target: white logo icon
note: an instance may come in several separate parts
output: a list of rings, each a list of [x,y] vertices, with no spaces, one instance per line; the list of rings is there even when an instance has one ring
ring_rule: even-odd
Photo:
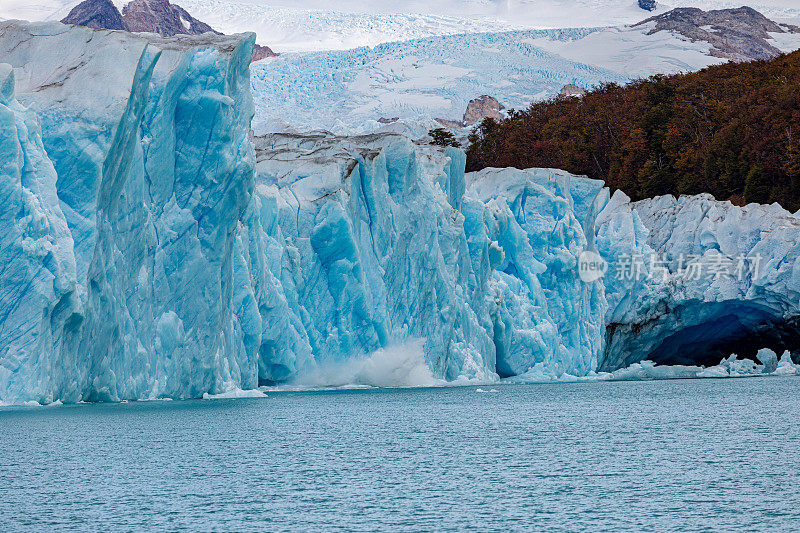
[[[589,251],[583,251],[578,258],[578,271],[580,279],[587,283],[592,283],[602,278],[608,270],[608,264],[600,255],[595,252]]]

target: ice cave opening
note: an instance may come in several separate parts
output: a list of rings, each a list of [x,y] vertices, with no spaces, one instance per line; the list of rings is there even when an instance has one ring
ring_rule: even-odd
[[[635,324],[610,324],[607,330],[607,345],[604,358],[600,366],[600,371],[613,371],[643,360],[650,360],[660,365],[674,365],[713,366],[732,354],[755,361],[758,350],[767,347],[779,354],[789,349],[796,361],[800,350],[800,317],[787,318],[781,313],[771,308],[754,302],[734,300],[730,301],[706,303],[695,302],[687,303],[677,308],[657,313],[655,317]]]

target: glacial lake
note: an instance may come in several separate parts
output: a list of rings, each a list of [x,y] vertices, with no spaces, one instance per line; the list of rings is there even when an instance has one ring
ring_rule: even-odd
[[[36,530],[365,531],[517,530],[588,531],[689,529],[694,531],[785,530],[800,528],[800,380],[796,377],[480,386],[414,389],[271,392],[268,398],[11,408],[0,408],[0,531]]]

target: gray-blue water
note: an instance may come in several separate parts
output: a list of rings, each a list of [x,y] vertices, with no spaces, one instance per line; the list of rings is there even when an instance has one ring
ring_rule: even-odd
[[[199,530],[203,531],[308,530],[566,530],[797,530],[800,526],[800,378],[772,378],[496,386],[496,392],[478,393],[476,387],[404,390],[272,393],[265,399],[169,402],[0,409],[0,530]]]

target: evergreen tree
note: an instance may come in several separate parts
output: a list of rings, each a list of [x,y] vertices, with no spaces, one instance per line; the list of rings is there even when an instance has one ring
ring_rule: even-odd
[[[767,180],[763,171],[760,167],[756,166],[748,173],[745,185],[744,196],[746,203],[760,203],[762,204],[769,203],[771,191],[771,187],[769,181]]]
[[[435,128],[428,132],[429,137],[432,139],[431,144],[439,146],[449,146],[458,147],[460,146],[453,133],[443,128]]]

